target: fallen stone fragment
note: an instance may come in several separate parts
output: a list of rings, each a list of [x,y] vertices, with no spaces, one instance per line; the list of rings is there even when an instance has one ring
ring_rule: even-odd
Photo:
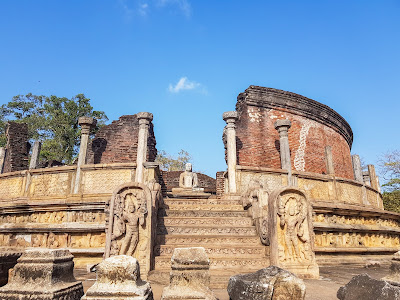
[[[228,286],[228,293],[231,300],[246,300],[250,299],[255,300],[267,300],[271,299],[288,300],[301,300],[305,299],[306,288],[304,282],[294,274],[290,272],[275,266],[271,266],[253,273],[247,274],[241,274],[233,276],[230,278]]]
[[[382,279],[383,280],[388,281],[390,284],[400,286],[400,251],[399,251],[395,253],[392,260],[390,268],[390,274]]]
[[[367,274],[362,274],[353,277],[347,284],[339,289],[337,293],[337,297],[341,300],[400,300],[400,287],[395,286],[386,281],[382,280],[377,280],[372,278]]]
[[[209,260],[204,248],[202,247],[192,247],[190,248],[175,248],[171,261],[170,285],[163,289],[161,300],[184,299],[209,300],[218,300],[209,288],[210,281],[209,268]]]
[[[101,300],[105,299],[126,300],[153,300],[153,294],[149,283],[141,280],[140,275],[140,268],[137,259],[126,255],[119,255],[107,258],[96,267],[97,278],[95,283],[87,291],[82,300]]]
[[[69,300],[79,300],[84,293],[82,283],[75,280],[73,273],[74,264],[73,261],[73,256],[67,249],[46,249],[36,248],[26,250],[19,259],[15,267],[11,270],[8,284],[0,288],[0,299],[15,300],[54,300],[58,299]]]

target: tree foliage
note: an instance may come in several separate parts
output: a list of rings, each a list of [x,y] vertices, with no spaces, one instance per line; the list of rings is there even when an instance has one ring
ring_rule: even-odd
[[[160,164],[160,166],[161,170],[166,171],[181,171],[185,170],[185,164],[191,162],[192,158],[190,154],[186,151],[182,149],[178,154],[178,158],[175,158],[163,150],[159,151],[158,153],[155,161]]]
[[[0,146],[4,146],[6,142],[5,132],[7,120],[12,120],[28,124],[28,132],[30,141],[37,140],[42,142],[41,158],[48,160],[57,160],[68,164],[72,162],[77,155],[80,138],[80,129],[78,123],[79,117],[86,116],[90,116],[96,118],[98,122],[94,132],[108,119],[103,111],[94,111],[90,103],[90,99],[86,98],[84,94],[79,94],[69,99],[65,97],[48,96],[28,94],[15,96],[9,103],[0,107]]]
[[[400,212],[400,150],[396,150],[391,152],[386,153],[380,160],[379,165],[381,173],[385,182],[382,186],[384,191],[382,195],[383,197],[384,208],[391,211]]]

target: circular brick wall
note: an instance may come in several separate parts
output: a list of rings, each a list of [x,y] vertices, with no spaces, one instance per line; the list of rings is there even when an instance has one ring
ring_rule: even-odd
[[[243,93],[239,94],[236,108],[238,112],[237,131],[237,156],[239,165],[259,167],[280,168],[279,136],[274,127],[274,122],[279,119],[288,119],[293,123],[288,132],[292,166],[293,170],[326,174],[327,170],[325,155],[325,147],[331,145],[335,175],[344,178],[354,179],[350,151],[353,138],[353,133],[348,123],[337,113],[329,107],[318,102],[297,94],[275,89],[255,86],[251,86]]]

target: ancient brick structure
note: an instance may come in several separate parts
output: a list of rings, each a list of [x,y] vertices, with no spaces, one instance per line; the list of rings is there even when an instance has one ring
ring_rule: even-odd
[[[224,171],[221,171],[216,173],[216,193],[217,197],[219,197],[223,195],[224,191]]]
[[[137,115],[124,115],[119,118],[119,120],[114,121],[109,125],[102,127],[97,133],[95,137],[89,146],[88,151],[87,163],[115,163],[136,162],[137,156],[138,138],[139,124]],[[148,144],[147,161],[153,162],[157,154],[156,143],[152,124],[151,122],[148,137]]]
[[[300,95],[276,89],[255,86],[251,86],[243,93],[239,94],[236,109],[239,117],[236,124],[238,165],[281,169],[279,150],[279,134],[274,128],[274,122],[279,119],[289,119],[292,125],[289,131],[289,142],[291,153],[292,169],[299,171],[313,172],[321,174],[327,174],[327,169],[325,155],[325,146],[331,146],[335,174],[340,177],[354,179],[350,151],[353,139],[353,133],[347,122],[337,113],[327,106]]]
[[[175,188],[179,187],[179,180],[180,174],[184,171],[161,171],[161,174],[164,182],[165,188],[162,189],[169,192],[173,189],[171,188]],[[215,194],[216,192],[216,181],[215,179],[211,177],[201,173],[197,173],[198,179],[199,187],[204,188],[204,192],[211,193]]]
[[[30,147],[28,140],[28,125],[24,123],[19,123],[10,121],[8,124],[6,133],[7,137],[6,156],[4,164],[3,173],[24,170],[28,169],[28,158]]]

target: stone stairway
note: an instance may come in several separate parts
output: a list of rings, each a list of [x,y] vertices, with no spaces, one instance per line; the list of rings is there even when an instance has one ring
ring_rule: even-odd
[[[194,199],[168,198],[164,199],[165,207],[159,210],[158,219],[157,243],[155,251],[155,269],[150,273],[149,280],[169,284],[170,261],[174,248],[189,247],[204,247],[210,259],[211,288],[226,288],[230,275],[253,272],[262,268],[269,266],[269,261],[266,255],[268,248],[262,245],[250,218],[244,210],[239,200],[224,200],[209,197],[209,199]]]

